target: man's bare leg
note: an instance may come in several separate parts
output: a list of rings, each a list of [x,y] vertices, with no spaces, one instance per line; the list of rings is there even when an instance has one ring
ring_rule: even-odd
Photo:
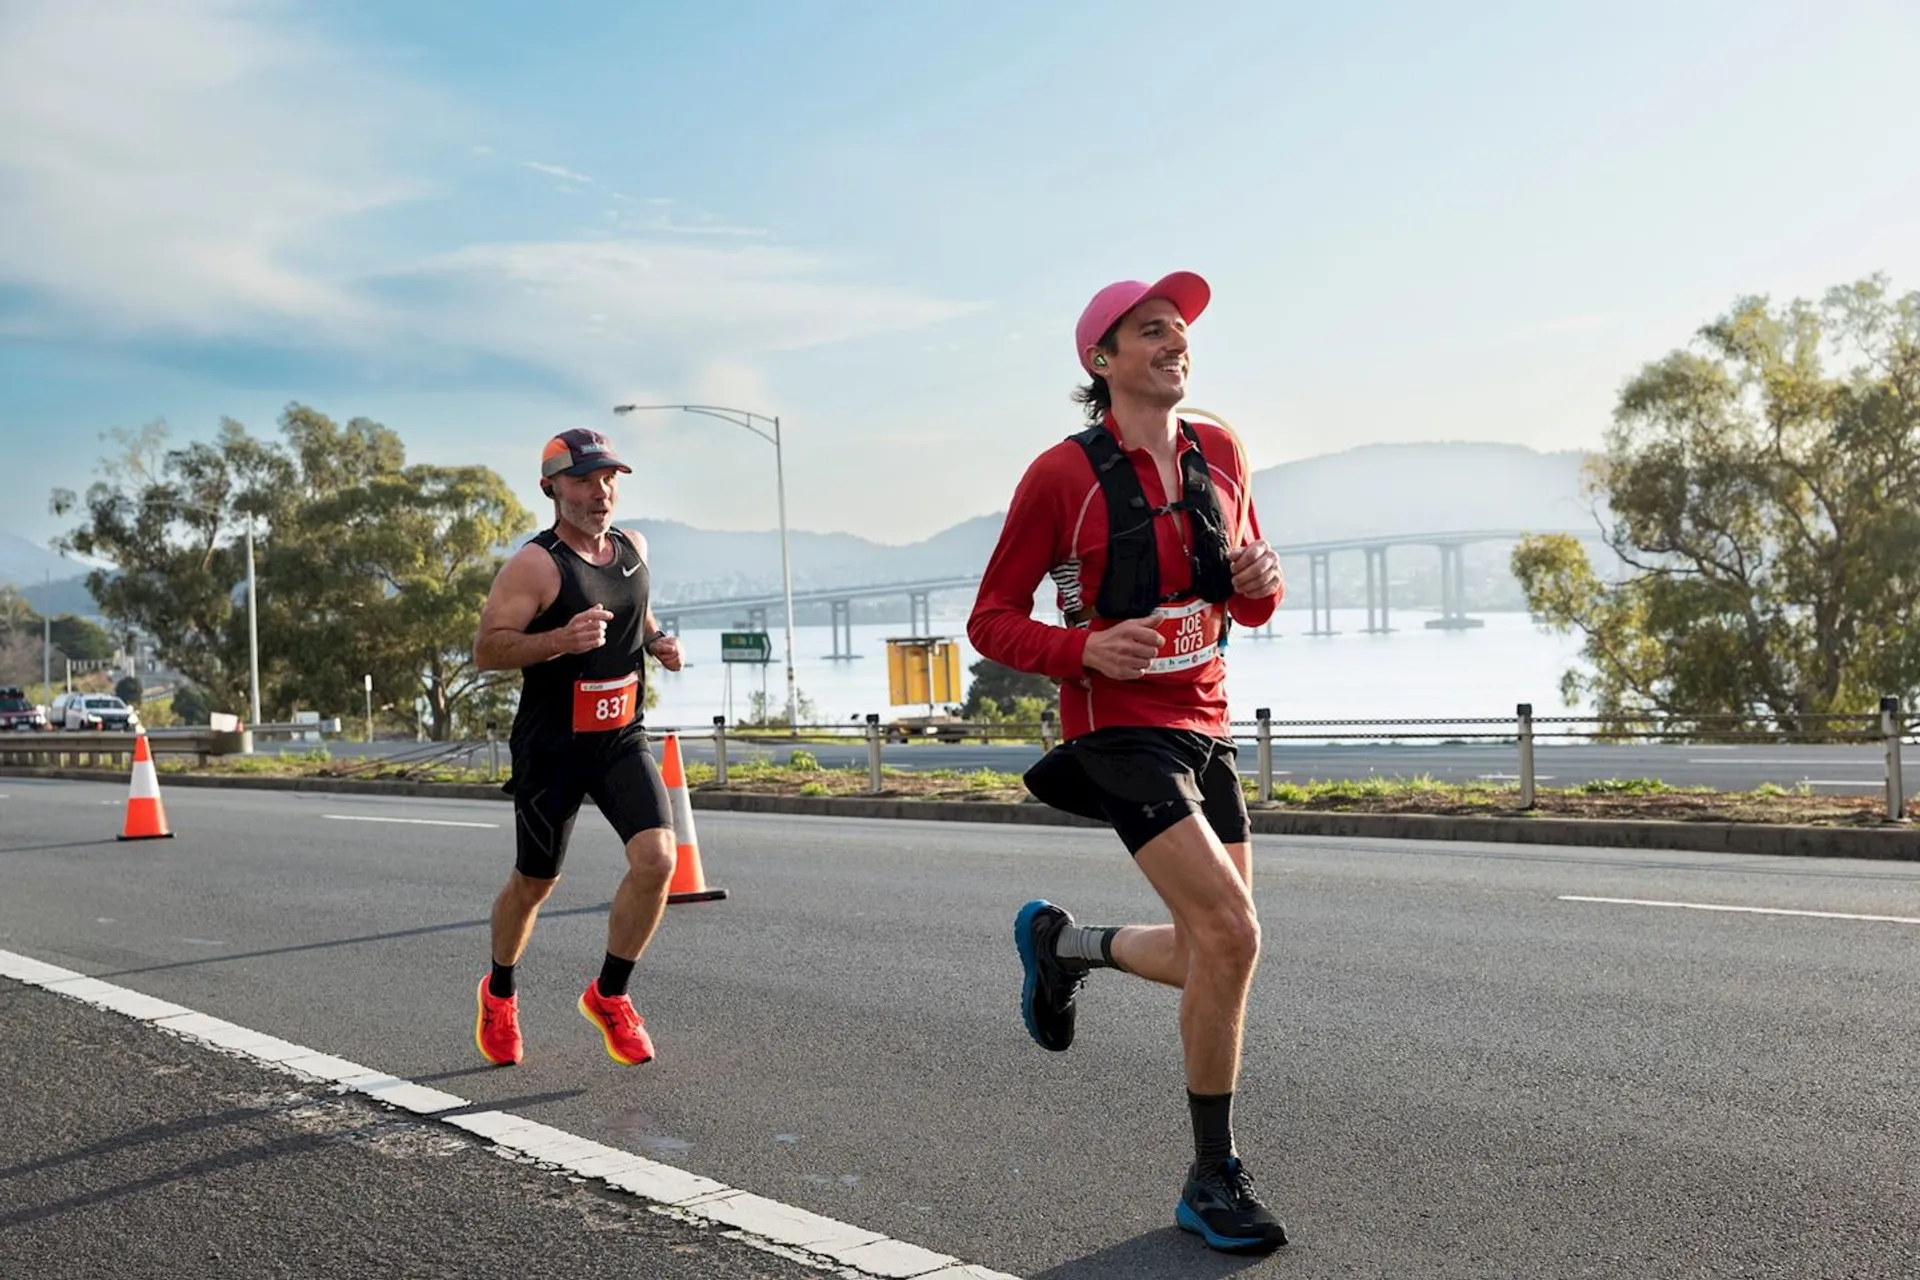
[[[1185,988],[1189,964],[1189,947],[1178,922],[1172,924],[1124,926],[1111,943],[1113,956],[1121,970],[1145,979],[1177,988]],[[1251,885],[1251,844],[1246,841],[1223,846],[1244,885]]]
[[[1143,846],[1134,859],[1174,916],[1174,925],[1142,930],[1134,948],[1159,982],[1175,978],[1184,952],[1185,974],[1177,984],[1182,990],[1180,1021],[1190,1091],[1204,1095],[1231,1093],[1237,1077],[1245,1006],[1259,952],[1260,930],[1245,870],[1236,865],[1203,817],[1194,814]],[[1124,931],[1114,939],[1114,958],[1121,963]]]
[[[509,968],[516,965],[529,943],[540,907],[552,893],[559,879],[533,879],[514,869],[496,899],[491,913],[491,954],[494,964]]]
[[[656,828],[638,833],[625,845],[628,870],[615,891],[608,919],[607,948],[608,954],[632,963],[640,958],[663,917],[677,854],[671,828]]]
[[[652,1041],[626,993],[634,968],[663,917],[676,856],[672,829],[656,828],[638,833],[626,845],[628,870],[616,889],[608,918],[607,949],[600,977],[588,985],[577,1004],[579,1011],[602,1033],[608,1055],[622,1065],[637,1066],[654,1057]]]

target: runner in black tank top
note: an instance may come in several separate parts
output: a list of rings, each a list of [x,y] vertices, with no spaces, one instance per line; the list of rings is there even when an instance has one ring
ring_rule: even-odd
[[[525,628],[528,635],[563,629],[572,618],[596,605],[612,612],[603,645],[582,654],[566,654],[523,671],[523,689],[511,736],[516,759],[530,751],[573,745],[579,736],[574,722],[576,684],[617,685],[631,676],[635,682],[621,700],[634,711],[631,730],[641,733],[646,674],[642,642],[651,639],[646,623],[649,611],[649,571],[627,535],[616,527],[607,532],[615,558],[603,566],[584,560],[550,528],[529,541],[548,550],[560,574],[560,590],[553,603]],[[609,723],[622,717],[605,689],[594,689],[594,712],[612,712]]]
[[[601,972],[575,1004],[602,1034],[609,1057],[636,1066],[654,1056],[651,1041],[626,992],[636,964],[662,917],[676,857],[669,798],[648,744],[642,712],[648,654],[672,672],[681,667],[677,638],[660,633],[650,608],[645,539],[611,526],[618,474],[630,472],[599,433],[573,429],[548,442],[542,460],[542,488],[555,502],[555,523],[510,557],[490,591],[474,650],[481,669],[520,669],[524,685],[510,738],[512,774],[504,789],[514,797],[517,854],[514,868],[493,906],[491,973],[479,983],[475,1040],[484,1058],[501,1065],[522,1060],[514,966],[528,943],[539,908],[557,882],[580,803],[591,797],[624,844],[628,870],[614,893]]]

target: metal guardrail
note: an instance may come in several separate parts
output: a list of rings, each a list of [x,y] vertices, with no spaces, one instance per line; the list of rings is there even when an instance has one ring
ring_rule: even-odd
[[[34,730],[0,734],[0,764],[30,765],[51,760],[54,767],[105,764],[130,767],[136,739],[140,734],[130,730]],[[339,720],[316,723],[287,723],[244,726],[235,731],[217,730],[207,726],[150,728],[142,731],[154,756],[192,756],[201,765],[216,756],[254,753],[255,738],[293,738],[338,731]]]
[[[1542,739],[1612,743],[1825,744],[1879,745],[1884,749],[1885,787],[1884,816],[1891,821],[1906,820],[1903,745],[1920,730],[1920,722],[1904,713],[1897,698],[1885,697],[1874,715],[1804,715],[1789,728],[1760,716],[1690,716],[1534,717],[1531,704],[1518,704],[1512,717],[1276,721],[1268,708],[1259,708],[1253,721],[1232,721],[1235,738],[1252,738],[1257,754],[1258,795],[1271,798],[1274,788],[1274,744],[1283,741],[1397,742],[1410,741],[1507,743],[1515,748],[1520,809],[1537,808],[1535,747]],[[863,724],[728,728],[724,717],[714,716],[711,728],[658,727],[656,733],[676,732],[688,737],[710,732],[715,750],[716,784],[726,784],[729,741],[802,746],[810,742],[864,738],[868,749],[869,792],[883,790],[883,756],[890,724],[870,713]],[[1052,712],[1046,712],[1039,724],[939,722],[939,741],[1037,741],[1049,751],[1059,735]]]
[[[138,734],[128,731],[78,731],[56,730],[0,735],[0,764],[31,765],[52,762],[53,767],[102,765],[130,767]],[[204,765],[213,756],[249,753],[253,748],[246,732],[230,733],[206,729],[159,729],[146,732],[149,749],[155,756],[170,755],[191,756]]]
[[[1235,739],[1254,743],[1257,759],[1258,796],[1274,795],[1274,744],[1286,742],[1481,742],[1511,745],[1515,751],[1520,808],[1537,807],[1535,747],[1544,740],[1626,743],[1807,744],[1880,745],[1885,757],[1885,817],[1893,822],[1907,819],[1903,746],[1920,731],[1920,720],[1904,713],[1897,698],[1885,697],[1875,715],[1802,715],[1790,729],[1764,717],[1694,716],[1534,717],[1530,704],[1518,704],[1512,717],[1276,720],[1268,708],[1258,708],[1254,720],[1230,723]],[[653,735],[709,736],[715,748],[715,784],[726,785],[729,743],[802,747],[823,742],[865,742],[871,794],[884,790],[884,752],[900,722],[871,713],[858,722],[789,726],[729,726],[721,715],[700,726],[650,725]],[[0,764],[31,763],[38,758],[131,761],[134,733],[43,731],[0,735]],[[155,754],[193,755],[203,764],[212,756],[252,753],[254,737],[291,737],[338,732],[336,721],[260,725],[230,733],[205,728],[148,730],[149,745]],[[338,769],[341,776],[404,764],[426,769],[460,762],[473,769],[484,752],[490,777],[499,777],[503,744],[491,732],[485,740],[429,742],[395,756],[370,758]],[[939,731],[914,735],[924,742],[1035,742],[1050,751],[1060,734],[1051,710],[1037,723],[943,721],[916,727]]]

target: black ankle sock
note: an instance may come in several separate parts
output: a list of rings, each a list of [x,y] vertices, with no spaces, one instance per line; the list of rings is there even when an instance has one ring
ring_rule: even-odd
[[[489,986],[489,991],[494,997],[503,999],[513,996],[515,992],[515,966],[493,962]]]
[[[621,959],[608,952],[604,960],[602,972],[598,980],[599,994],[604,998],[612,998],[626,994],[629,982],[637,961]]]
[[[1189,1090],[1187,1094],[1194,1135],[1196,1162],[1204,1167],[1221,1163],[1235,1154],[1231,1122],[1232,1093],[1213,1095],[1197,1095]]]

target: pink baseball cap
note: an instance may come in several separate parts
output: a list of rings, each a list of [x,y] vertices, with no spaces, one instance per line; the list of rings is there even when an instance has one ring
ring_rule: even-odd
[[[1075,327],[1076,353],[1084,370],[1092,372],[1087,353],[1120,318],[1145,301],[1158,298],[1172,302],[1184,321],[1190,324],[1203,312],[1210,300],[1210,286],[1200,275],[1178,270],[1150,285],[1139,281],[1120,281],[1102,288],[1087,305]]]

